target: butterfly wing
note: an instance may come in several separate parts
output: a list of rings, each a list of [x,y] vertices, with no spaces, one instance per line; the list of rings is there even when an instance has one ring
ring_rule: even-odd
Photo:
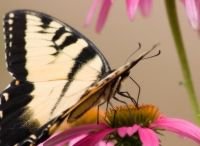
[[[34,82],[39,81],[60,80],[73,77],[79,72],[81,67],[86,67],[83,65],[87,64],[87,68],[92,72],[90,76],[85,76],[87,80],[92,79],[96,79],[95,74],[104,73],[110,70],[110,68],[106,60],[97,48],[86,38],[78,32],[69,26],[56,19],[44,14],[32,11],[22,10],[17,10],[19,11],[14,11],[7,14],[4,19],[4,27],[6,47],[6,57],[8,69],[13,76],[19,80],[25,80]],[[59,71],[55,72],[56,68]]]
[[[85,93],[86,89],[103,77],[106,73],[110,71],[110,68],[105,58],[92,42],[70,26],[52,17],[42,13],[28,10],[19,10],[6,13],[4,20],[4,26],[7,68],[14,79],[8,87],[1,93],[0,101],[0,144],[6,146],[12,145],[24,139],[30,134],[35,132],[43,125],[57,116],[63,111],[69,109],[80,100],[81,96]]]

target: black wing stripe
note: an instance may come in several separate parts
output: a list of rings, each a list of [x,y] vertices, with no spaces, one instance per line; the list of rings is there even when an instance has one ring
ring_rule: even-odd
[[[91,47],[87,47],[83,48],[82,52],[77,56],[78,57],[74,59],[77,60],[81,61],[80,62],[75,62],[75,63],[71,71],[72,72],[68,74],[68,78],[71,79],[73,79],[73,77],[78,70],[82,68],[80,67],[85,64],[89,61],[93,59],[97,54]],[[81,65],[80,63],[81,62]]]
[[[42,17],[41,20],[43,25],[42,26],[44,29],[49,27],[49,24],[53,21],[51,20],[50,19],[46,17]]]
[[[20,17],[20,21],[17,17],[10,15],[6,15],[6,16],[4,20],[5,23],[4,26],[6,32],[10,32],[11,33],[6,33],[6,57],[8,69],[8,71],[12,72],[18,78],[22,78],[28,74],[28,72],[25,68],[25,63],[19,64],[18,68],[17,70],[15,65],[14,67],[13,60],[18,59],[25,62],[26,58],[25,57],[26,51],[24,47],[25,45],[25,31],[18,31],[19,26],[21,30],[26,30],[26,19],[25,14],[22,14]],[[18,55],[17,54],[15,58],[15,54],[19,53],[20,51],[20,56]],[[10,36],[11,34],[12,38]],[[17,71],[20,70],[20,72]]]
[[[67,46],[72,45],[70,44],[76,43],[77,39],[78,40],[77,36],[73,35],[66,37],[62,44],[58,46],[61,50]]]
[[[77,61],[77,63],[76,61],[72,69],[71,68],[71,72],[69,73],[67,78],[70,79],[65,85],[62,91],[60,96],[57,100],[54,106],[51,111],[51,115],[52,114],[58,105],[62,98],[64,96],[73,80],[73,79],[76,74],[81,68],[83,66],[93,59],[93,57],[94,59],[96,55],[97,57],[97,53],[90,47],[85,47],[80,53],[75,60],[79,60],[80,62]],[[81,62],[83,63],[80,63]]]
[[[83,49],[81,53],[77,56],[78,57],[74,59],[77,60],[81,61],[79,62],[75,62],[75,63],[72,69],[71,68],[71,72],[68,74],[68,78],[71,79],[73,79],[76,74],[81,68],[84,65],[89,61],[91,60],[97,55],[95,51],[89,47],[87,47]],[[65,93],[70,84],[70,80],[64,87],[61,95]]]
[[[52,40],[55,42],[57,40],[63,35],[66,31],[64,27],[62,27],[58,29],[55,34]]]

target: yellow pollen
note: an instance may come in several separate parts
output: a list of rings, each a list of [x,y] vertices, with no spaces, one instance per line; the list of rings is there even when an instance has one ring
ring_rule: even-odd
[[[156,120],[160,115],[158,108],[152,105],[142,105],[138,107],[136,107],[132,105],[127,105],[129,106],[123,105],[125,106],[121,106],[114,108],[116,109],[111,109],[107,114],[107,123],[112,127],[130,126],[136,124],[140,125],[144,127],[148,127],[149,125],[150,124]]]

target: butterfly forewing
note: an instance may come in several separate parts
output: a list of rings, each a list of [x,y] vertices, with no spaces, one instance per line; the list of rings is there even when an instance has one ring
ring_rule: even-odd
[[[74,105],[79,101],[81,97],[89,87],[99,80],[109,72],[110,68],[105,58],[95,46],[88,39],[68,25],[50,16],[37,12],[26,10],[19,10],[7,13],[4,19],[4,26],[7,67],[14,79],[8,88],[3,91],[1,95],[0,116],[1,131],[0,136],[1,145],[8,146],[12,145],[24,139],[30,134],[46,123]],[[15,135],[20,135],[15,138],[11,138]]]
[[[95,46],[79,33],[69,26],[49,16],[40,13],[36,13],[32,11],[21,11],[9,12],[5,17],[4,22],[6,49],[6,54],[8,69],[14,77],[21,80],[36,81],[42,81],[64,79],[70,79],[74,77],[80,69],[82,67],[87,64],[85,73],[91,72],[91,76],[87,76],[87,80],[95,80],[101,73],[109,70],[107,62],[101,53],[97,50]],[[86,76],[83,78],[80,77],[80,79],[86,80]]]

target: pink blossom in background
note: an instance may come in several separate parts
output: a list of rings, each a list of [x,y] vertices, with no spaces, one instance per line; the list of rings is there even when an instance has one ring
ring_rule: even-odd
[[[148,16],[150,14],[152,6],[152,0],[126,0],[127,13],[129,17],[129,18],[131,21],[134,17],[136,13],[136,12],[138,9],[139,8],[143,16]]]
[[[186,11],[186,13],[188,17],[188,19],[191,25],[194,29],[199,31],[200,29],[200,0],[182,0],[183,3]]]
[[[85,23],[86,26],[90,24],[93,18],[95,11],[97,11],[98,7],[100,7],[100,11],[99,12],[97,21],[96,26],[96,31],[99,32],[100,32],[105,24],[106,21],[111,7],[113,4],[115,0],[93,0],[93,2],[90,8],[86,18]],[[130,20],[133,20],[134,17],[138,8],[139,8],[143,16],[148,16],[150,13],[152,6],[152,0],[125,0],[126,4],[127,14]]]

